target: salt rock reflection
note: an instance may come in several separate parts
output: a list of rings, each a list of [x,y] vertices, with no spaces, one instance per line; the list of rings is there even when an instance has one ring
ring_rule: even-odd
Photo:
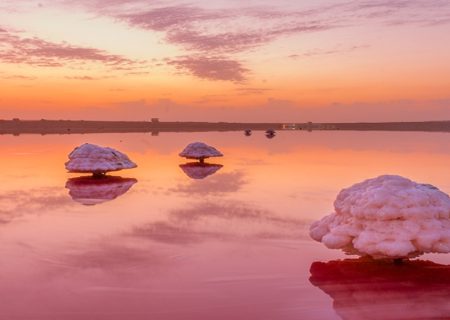
[[[195,162],[190,162],[192,163],[181,164],[180,167],[183,171],[189,178],[198,180],[203,179],[215,173],[223,167],[223,165],[218,164],[214,164]]]
[[[119,176],[106,176],[98,178],[82,176],[74,178],[68,179],[65,186],[69,190],[69,194],[73,200],[87,206],[95,205],[113,200],[129,191],[129,189],[138,181],[133,178],[123,178]]]
[[[437,264],[431,261],[413,260],[396,265],[384,260],[375,261],[367,257],[363,258],[324,262],[314,262],[310,268],[310,282],[328,294],[333,300],[333,307],[340,317],[347,320],[360,319],[448,319],[450,315],[450,306],[448,302],[450,298],[450,266]]]

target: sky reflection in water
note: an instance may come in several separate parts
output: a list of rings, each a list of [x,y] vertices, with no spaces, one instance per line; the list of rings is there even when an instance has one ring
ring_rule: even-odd
[[[430,183],[450,194],[450,140],[448,134],[422,133],[279,132],[276,139],[267,140],[262,132],[254,132],[250,138],[240,133],[209,133],[165,134],[155,137],[144,134],[116,134],[53,136],[0,136],[3,154],[0,163],[6,169],[0,189],[0,245],[3,256],[0,266],[0,288],[2,316],[14,319],[85,319],[89,317],[99,319],[247,319],[360,319],[362,314],[384,312],[409,318],[432,311],[447,312],[448,292],[432,280],[432,270],[448,273],[449,255],[423,255],[420,259],[434,262],[415,262],[405,276],[397,278],[395,268],[374,266],[372,272],[382,281],[375,288],[359,280],[367,278],[370,284],[374,277],[366,276],[357,259],[341,262],[346,257],[341,252],[328,249],[308,238],[309,223],[331,211],[334,198],[340,189],[367,178],[387,173],[403,175],[416,181]],[[65,172],[63,164],[73,147],[84,142],[111,146],[127,153],[140,166],[95,183]],[[220,170],[202,175],[194,172],[194,180],[182,170],[185,160],[176,156],[182,147],[191,141],[204,141],[221,149],[226,157],[214,161]],[[369,306],[358,294],[368,297],[389,293],[391,298]],[[415,296],[415,308],[405,308],[404,303]],[[413,274],[421,275],[417,280],[404,277]],[[324,273],[316,265],[332,268]]]

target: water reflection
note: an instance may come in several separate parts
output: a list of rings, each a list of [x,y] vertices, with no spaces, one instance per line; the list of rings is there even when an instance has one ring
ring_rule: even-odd
[[[70,207],[73,203],[62,193],[60,188],[56,187],[43,187],[39,188],[30,188],[25,191],[22,189],[10,190],[6,192],[0,192],[0,201],[1,205],[0,210],[0,224],[6,224],[22,217],[34,214],[38,215],[60,210],[64,208]]]
[[[248,183],[244,173],[240,171],[236,171],[232,172],[223,173],[219,174],[202,181],[194,180],[190,180],[186,183],[181,183],[174,187],[169,189],[170,192],[180,193],[185,194],[191,197],[197,195],[203,196],[208,195],[217,195],[221,194],[238,192],[240,190]]]
[[[265,134],[268,139],[271,139],[275,137],[276,133],[274,129],[269,129],[265,131]]]
[[[437,264],[433,262],[420,260],[407,261],[399,265],[383,260],[373,260],[369,258],[352,259],[324,262],[314,262],[310,269],[311,274],[310,282],[328,294],[334,301],[333,306],[336,312],[344,319],[448,319],[450,315],[450,306],[448,302],[450,298],[450,266]]]
[[[216,240],[240,240],[244,238],[248,240],[290,240],[307,238],[307,229],[310,224],[310,220],[291,218],[278,215],[271,211],[252,206],[246,203],[228,200],[226,201],[204,202],[182,208],[169,211],[167,215],[167,221],[157,221],[145,224],[134,228],[128,235],[153,241],[174,244],[185,245]]]
[[[68,177],[61,166],[71,148],[67,145],[77,145],[86,141],[86,135],[0,137],[2,149],[1,165],[5,170],[0,188],[0,219],[8,223],[0,226],[2,261],[0,268],[1,319],[171,319],[338,319],[330,298],[322,290],[332,291],[314,271],[317,288],[308,281],[311,262],[335,260],[345,257],[342,252],[328,249],[307,237],[310,223],[332,209],[332,202],[341,187],[369,176],[376,176],[385,172],[399,174],[430,183],[450,193],[450,141],[448,134],[317,132],[310,133],[285,131],[273,140],[267,140],[262,130],[248,138],[241,132],[219,132],[175,134],[165,133],[156,139],[140,134],[107,134],[89,135],[89,140],[97,144],[117,145],[139,163],[132,176],[140,181],[127,195],[97,206],[83,206],[72,200],[64,186]],[[202,180],[188,178],[177,165],[187,162],[178,160],[179,146],[199,139],[207,140],[223,149],[226,154],[221,171]],[[430,297],[432,290],[425,282],[423,292],[412,291],[411,301],[420,296],[414,308],[426,308],[427,304],[438,310],[448,305],[448,296],[437,290],[436,299]],[[341,296],[333,292],[334,299],[342,302],[352,283],[343,281],[339,275],[330,282],[342,290]],[[450,255],[428,255],[427,259],[450,265]],[[335,310],[349,318],[349,311],[336,303]],[[353,301],[356,312],[368,304]],[[417,318],[425,318],[429,314],[417,313]],[[374,303],[381,299],[371,292]],[[377,318],[383,319],[390,315],[385,312]],[[392,318],[405,318],[392,312]],[[390,294],[385,286],[383,295]],[[406,306],[413,310],[408,300]],[[396,307],[399,300],[393,298]]]
[[[209,176],[215,173],[223,167],[223,165],[217,164],[202,163],[196,162],[190,162],[192,163],[181,164],[180,167],[184,172],[186,175],[192,179],[204,179]]]
[[[84,205],[94,205],[113,200],[127,192],[137,181],[135,178],[123,178],[119,176],[106,176],[99,178],[83,176],[74,178],[68,179],[65,186],[69,190],[69,194],[73,200]]]

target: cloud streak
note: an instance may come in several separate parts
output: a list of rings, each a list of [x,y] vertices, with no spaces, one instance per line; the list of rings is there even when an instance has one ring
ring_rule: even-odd
[[[37,38],[28,38],[22,37],[14,33],[1,29],[0,36],[0,63],[19,64],[24,64],[42,67],[60,67],[73,64],[98,63],[113,68],[129,68],[135,66],[139,62],[131,60],[119,55],[110,54],[102,50],[94,48],[82,47],[71,45],[67,43],[56,43],[50,42]]]
[[[168,60],[167,63],[173,66],[180,71],[189,73],[199,78],[210,80],[217,80],[237,82],[244,82],[249,71],[248,69],[243,66],[240,62],[222,56],[199,56],[196,55],[192,56],[186,56]]]

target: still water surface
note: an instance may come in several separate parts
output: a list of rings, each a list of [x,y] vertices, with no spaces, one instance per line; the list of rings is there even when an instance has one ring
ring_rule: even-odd
[[[432,184],[450,194],[450,135],[444,133],[331,132],[280,132],[273,140],[256,131],[250,138],[240,133],[166,133],[156,136],[137,134],[47,135],[0,136],[2,179],[0,187],[0,319],[377,319],[450,318],[450,255],[425,254],[414,262],[400,267],[381,263],[370,263],[325,247],[309,238],[308,229],[311,222],[331,212],[333,201],[339,190],[361,180],[384,174],[398,174],[416,181]],[[64,166],[68,153],[76,146],[85,142],[110,146],[126,152],[139,168],[113,173],[110,179],[94,183],[65,171]],[[215,165],[200,171],[176,155],[192,141],[204,141],[218,148],[226,156],[208,161]]]

